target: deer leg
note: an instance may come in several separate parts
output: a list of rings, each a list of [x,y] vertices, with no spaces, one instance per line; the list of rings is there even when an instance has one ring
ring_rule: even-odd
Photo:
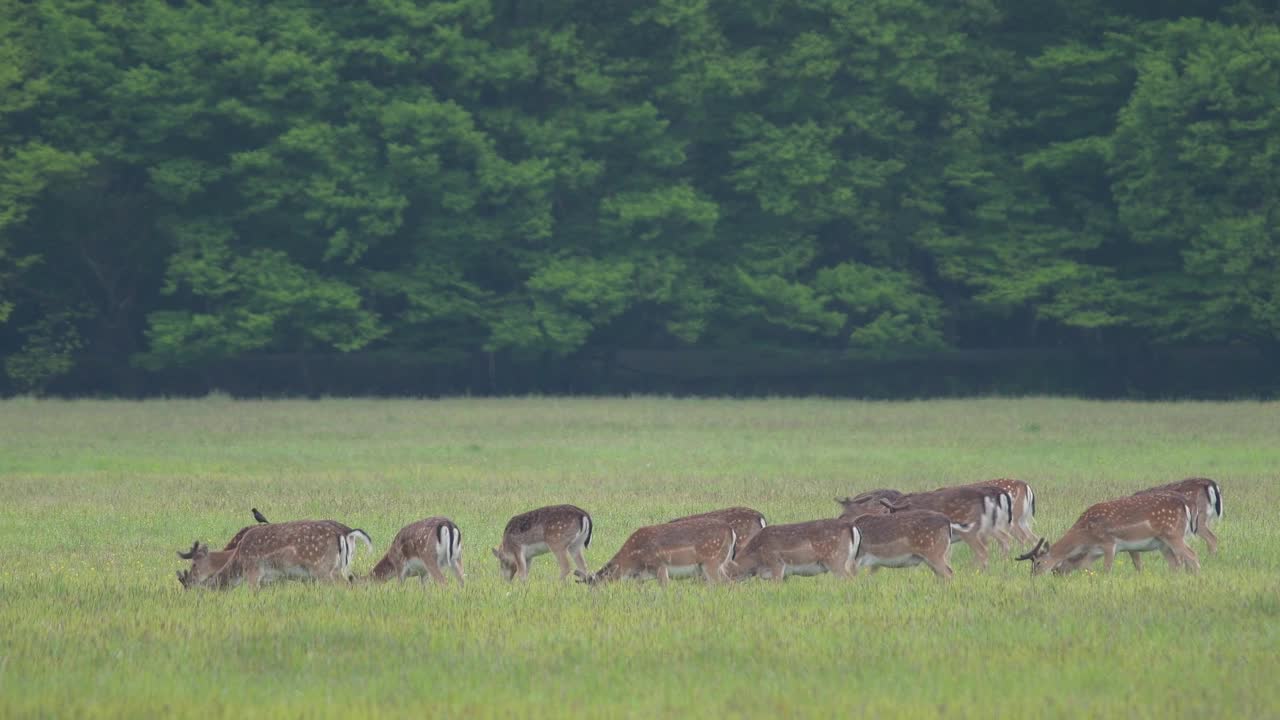
[[[525,554],[525,547],[519,546],[515,554],[517,567],[516,572],[516,577],[522,581],[527,582],[528,578],[528,567],[529,561]]]
[[[773,576],[772,579],[776,582],[780,583],[784,581],[785,577],[785,571],[786,563],[779,558],[774,558],[768,563]]]
[[[571,574],[571,567],[570,562],[566,548],[562,547],[558,547],[551,550],[560,568],[560,580],[563,581]]]
[[[589,574],[586,563],[583,546],[579,544],[573,548],[572,557],[575,566],[585,574]]]
[[[975,558],[979,565],[981,570],[985,571],[988,566],[988,551],[984,540],[976,533],[966,533],[962,538],[970,547],[974,554]]]
[[[1208,554],[1212,555],[1217,552],[1218,538],[1209,527],[1203,516],[1202,517],[1196,532],[1207,544]]]
[[[448,581],[446,577],[441,570],[439,564],[434,557],[427,559],[424,563],[428,573],[433,581],[441,585],[446,585]],[[423,581],[425,584],[426,580],[424,575]]]
[[[1136,572],[1140,572],[1143,570],[1143,566],[1141,558],[1141,554],[1137,551],[1127,551],[1130,557]]]
[[[662,563],[659,567],[656,573],[657,579],[661,587],[666,587],[670,580],[668,569],[666,565]]]
[[[1181,559],[1177,555],[1169,546],[1162,544],[1160,548],[1161,553],[1165,558],[1169,565],[1171,571],[1175,571],[1179,569],[1182,563]]]
[[[1169,545],[1173,552],[1181,558],[1184,566],[1188,573],[1194,573],[1198,572],[1200,566],[1196,554],[1185,542],[1182,537],[1177,534],[1164,541]]]
[[[1000,547],[1003,555],[1006,558],[1010,556],[1010,543],[1012,536],[1010,532],[1004,529],[1000,529],[993,532],[993,535]]]
[[[1104,572],[1110,573],[1113,567],[1116,550],[1115,542],[1105,544],[1103,547],[1104,567]]]
[[[954,574],[945,557],[932,557],[927,555],[922,557],[926,564],[935,574],[940,579],[944,581],[950,581]]]
[[[459,553],[457,557],[453,558],[453,562],[451,564],[451,569],[459,583],[461,585],[465,586],[463,559],[460,548]]]

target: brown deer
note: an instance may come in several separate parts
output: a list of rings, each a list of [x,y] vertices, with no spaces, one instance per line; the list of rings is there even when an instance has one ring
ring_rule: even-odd
[[[930,510],[946,515],[953,524],[953,541],[963,541],[970,547],[980,567],[985,571],[988,566],[988,555],[987,538],[995,536],[997,530],[1008,527],[1011,515],[1012,499],[1008,492],[996,487],[954,487],[906,495],[897,502],[881,498],[881,503],[893,513],[909,509]]]
[[[678,518],[668,522],[681,522],[690,520],[713,519],[721,520],[728,523],[733,529],[737,535],[737,543],[740,548],[745,548],[752,538],[768,525],[763,514],[756,510],[745,507],[732,507]]]
[[[498,560],[503,576],[508,581],[517,578],[527,582],[529,561],[534,557],[551,552],[560,566],[560,579],[564,580],[571,573],[570,556],[582,574],[588,572],[583,550],[589,547],[593,531],[593,520],[587,512],[573,505],[557,505],[539,508],[512,517],[505,526],[501,544],[491,551]]]
[[[725,566],[735,555],[737,544],[736,534],[730,525],[722,520],[703,519],[656,525],[639,528],[626,540],[616,555],[594,574],[576,571],[580,580],[592,585],[630,578],[641,579],[657,578],[663,587],[673,578],[692,576],[700,572],[711,584],[727,579]]]
[[[1111,572],[1116,552],[1129,552],[1137,570],[1142,570],[1137,553],[1159,550],[1175,571],[1181,564],[1191,573],[1199,569],[1199,563],[1195,554],[1185,542],[1194,532],[1194,513],[1181,495],[1174,493],[1147,493],[1095,504],[1086,510],[1060,540],[1047,547],[1043,537],[1032,550],[1016,559],[1032,561],[1032,575],[1039,575],[1051,570],[1060,575],[1086,567],[1099,557],[1104,557],[1104,571]]]
[[[1134,494],[1144,494],[1158,492],[1174,492],[1184,497],[1196,518],[1196,534],[1206,542],[1209,554],[1217,553],[1218,539],[1209,527],[1210,523],[1221,519],[1223,510],[1223,500],[1219,485],[1213,479],[1196,477],[1143,490]],[[1138,556],[1133,555],[1135,564]]]
[[[386,581],[394,577],[403,581],[407,576],[419,575],[425,583],[429,577],[443,586],[449,582],[443,573],[444,569],[450,569],[460,585],[465,584],[464,580],[461,532],[455,523],[444,517],[430,517],[407,525],[398,532],[384,555],[374,567],[367,578],[378,581]]]
[[[184,587],[205,586],[227,588],[243,583],[256,587],[267,581],[282,577],[291,577],[330,580],[351,579],[350,564],[354,554],[354,541],[361,540],[372,549],[371,539],[363,530],[353,529],[333,521],[298,521],[255,526],[246,531],[231,550],[210,553],[208,547],[197,542],[189,552],[179,552],[179,557],[193,561],[189,571],[178,573]]]
[[[949,562],[950,550],[956,525],[944,514],[927,510],[908,510],[885,515],[864,514],[852,522],[861,534],[860,546],[853,572],[866,567],[873,574],[881,567],[900,568],[915,566],[923,562],[942,580],[950,580],[954,573]]]
[[[1010,494],[1011,500],[1011,516],[1008,529],[998,529],[994,532],[1008,555],[1008,540],[1015,540],[1021,543],[1035,543],[1037,538],[1032,529],[1032,525],[1036,511],[1036,502],[1034,492],[1030,485],[1024,481],[1007,478],[1001,478],[965,485],[960,487],[996,487]]]
[[[875,490],[867,491],[851,497],[836,498],[835,501],[841,505],[843,509],[841,517],[847,520],[852,520],[862,515],[869,514],[886,514],[891,511],[880,501],[900,502],[905,496],[902,492],[890,489],[877,489]]]
[[[756,536],[728,565],[728,575],[734,579],[758,576],[781,582],[789,575],[810,576],[830,572],[842,578],[852,578],[860,543],[860,530],[852,523],[838,519],[825,519],[799,523],[774,525],[761,529]]]

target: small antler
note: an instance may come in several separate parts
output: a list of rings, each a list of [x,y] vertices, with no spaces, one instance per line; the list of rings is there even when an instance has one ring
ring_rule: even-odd
[[[194,541],[190,551],[184,552],[178,550],[178,557],[185,560],[189,560],[194,558],[199,548],[199,541]]]
[[[1036,546],[1030,551],[1016,558],[1017,561],[1032,560],[1037,557],[1042,546],[1044,546],[1046,542],[1042,536],[1039,540]]]

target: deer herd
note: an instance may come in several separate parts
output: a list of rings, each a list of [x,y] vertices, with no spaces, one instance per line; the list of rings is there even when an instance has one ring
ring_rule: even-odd
[[[1142,570],[1141,552],[1159,551],[1174,570],[1198,571],[1200,562],[1188,543],[1191,535],[1200,535],[1213,555],[1219,542],[1209,526],[1223,516],[1223,500],[1218,484],[1209,478],[1191,478],[1089,506],[1059,540],[1051,545],[1031,532],[1037,503],[1031,486],[1021,480],[1003,479],[911,493],[883,488],[836,500],[843,510],[838,517],[770,526],[761,512],[745,507],[733,507],[674,519],[634,530],[617,553],[594,574],[588,571],[585,555],[593,536],[594,520],[588,512],[571,504],[543,507],[511,517],[493,551],[505,580],[527,580],[531,559],[550,552],[559,564],[561,581],[573,574],[585,584],[595,585],[623,579],[656,579],[665,586],[672,578],[700,576],[713,583],[756,577],[782,581],[789,576],[828,573],[851,579],[860,569],[901,568],[925,564],[943,581],[953,577],[949,551],[957,541],[967,544],[981,570],[987,570],[993,541],[1007,558],[1014,544],[1034,547],[1015,559],[1030,561],[1032,574],[1066,574],[1089,566],[1100,557],[1109,572],[1117,552],[1129,553],[1136,570]],[[331,520],[272,523],[254,507],[255,524],[239,530],[221,551],[198,542],[177,555],[192,564],[177,575],[183,587],[228,588],[243,584],[255,587],[277,579],[355,581],[351,566],[358,542],[374,548],[368,533]],[[373,582],[417,576],[447,585],[448,573],[464,584],[462,532],[446,517],[430,517],[403,527],[364,580]]]

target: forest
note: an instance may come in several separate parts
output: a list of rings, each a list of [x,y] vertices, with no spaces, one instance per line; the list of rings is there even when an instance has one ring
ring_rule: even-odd
[[[1261,1],[766,0],[343,2],[0,0],[0,393],[184,394],[220,389],[254,392],[742,391],[734,381],[669,385],[641,380],[669,365],[708,379],[745,361],[810,378],[801,391],[841,390],[840,368],[917,369],[861,394],[909,394],[958,364],[1016,366],[1027,390],[1123,394],[1144,378],[1183,373],[1149,392],[1193,395],[1217,381],[1233,392],[1280,392],[1280,11]],[[986,389],[977,372],[955,374],[938,393]],[[1124,386],[1096,379],[1119,372]]]

